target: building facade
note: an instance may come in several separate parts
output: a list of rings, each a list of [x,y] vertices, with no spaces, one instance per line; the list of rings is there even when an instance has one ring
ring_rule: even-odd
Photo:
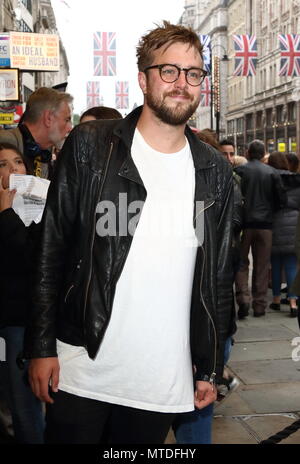
[[[0,3],[0,32],[8,32],[12,31],[29,32],[48,34],[58,34],[54,14],[50,0],[2,0]],[[51,87],[66,82],[69,74],[69,67],[66,53],[61,41],[59,39],[60,47],[60,71],[56,72],[41,72],[37,71],[31,72],[20,71],[20,81],[21,93],[20,102],[25,104],[32,92],[36,89],[42,86]],[[2,107],[10,104],[9,102],[0,102]]]
[[[228,78],[228,89],[227,134],[235,139],[239,152],[243,153],[245,145],[256,137],[264,141],[269,152],[275,150],[300,154],[300,132],[299,128],[300,110],[297,88],[300,88],[299,78],[288,76],[279,76],[280,62],[280,52],[278,34],[300,34],[300,2],[291,0],[249,0],[245,2],[238,0],[230,0],[228,6],[228,35],[238,33],[257,34],[258,56],[256,75],[252,77]],[[247,3],[245,11],[245,31],[236,20],[237,11],[241,11],[243,3]],[[234,58],[232,47],[229,51],[229,57]],[[229,68],[233,67],[233,58],[232,60]],[[231,68],[228,75],[232,75]]]
[[[62,83],[67,82],[68,77],[69,73],[69,67],[66,52],[64,48],[61,40],[59,40],[60,62],[60,68],[59,72],[43,72],[37,73],[36,78],[36,87],[51,87]],[[49,33],[54,34],[58,34],[54,12],[50,0],[39,0],[39,9],[37,12],[35,27],[35,32],[46,34]]]
[[[182,24],[191,26],[200,34],[210,34],[212,46],[211,56],[219,58],[219,137],[225,135],[234,138],[240,154],[244,153],[246,145],[255,137],[264,141],[268,151],[278,150],[284,152],[294,152],[300,157],[300,77],[279,76],[280,62],[280,51],[278,34],[300,34],[300,0],[230,0],[226,1],[210,0],[186,0],[184,13],[181,19]],[[235,34],[256,35],[258,54],[256,76],[233,76],[235,55],[232,36]],[[216,129],[217,122],[215,108],[199,107],[194,117],[196,127],[201,128],[210,127]],[[225,54],[230,61],[221,61]],[[211,81],[214,85],[214,72],[212,72]],[[213,95],[216,90],[213,85]]]
[[[206,106],[200,104],[194,116],[195,125],[198,129],[211,128],[218,131],[220,138],[226,133],[227,88],[227,76],[228,72],[227,49],[227,25],[228,21],[227,16],[227,0],[186,0],[184,13],[181,19],[181,23],[194,29],[198,34],[210,36],[211,44],[211,54],[212,72],[209,77],[209,81],[214,97],[214,102],[210,99],[210,104]]]

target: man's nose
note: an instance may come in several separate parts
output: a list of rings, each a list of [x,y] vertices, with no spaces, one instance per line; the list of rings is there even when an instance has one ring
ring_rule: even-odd
[[[184,88],[188,85],[186,79],[185,71],[181,70],[178,78],[175,82],[175,86],[180,88]]]

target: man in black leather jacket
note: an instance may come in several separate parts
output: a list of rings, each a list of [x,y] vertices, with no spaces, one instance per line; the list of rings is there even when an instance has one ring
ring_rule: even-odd
[[[249,252],[251,247],[253,258],[252,293],[252,299],[253,315],[256,317],[264,316],[267,303],[268,277],[272,243],[272,227],[274,211],[284,204],[285,198],[284,190],[280,176],[276,170],[261,161],[265,154],[265,145],[259,140],[255,140],[249,144],[248,151],[248,163],[234,169],[241,178],[241,187],[244,200],[244,219],[242,240],[241,247],[241,265],[236,277],[236,296],[239,307],[238,314],[239,318],[242,319],[248,316],[250,304],[250,295],[248,285]]]
[[[144,105],[136,109],[121,121],[92,121],[77,126],[67,139],[58,162],[56,175],[50,187],[44,217],[32,318],[26,337],[25,356],[31,358],[30,382],[35,394],[47,404],[47,420],[46,441],[52,443],[100,443],[109,427],[109,443],[162,443],[176,414],[207,406],[216,398],[214,379],[216,375],[222,376],[224,344],[228,335],[232,302],[231,235],[232,213],[232,174],[230,166],[215,150],[199,140],[185,124],[199,104],[201,83],[206,73],[202,69],[202,47],[197,36],[192,30],[165,22],[142,38],[137,50],[139,73],[139,84],[144,95]],[[168,215],[170,211],[175,213],[171,228]]]

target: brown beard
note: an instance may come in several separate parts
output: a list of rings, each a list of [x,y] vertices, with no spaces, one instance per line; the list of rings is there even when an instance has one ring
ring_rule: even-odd
[[[189,106],[185,108],[181,108],[180,102],[173,108],[168,107],[165,102],[166,101],[161,102],[154,98],[151,93],[146,93],[146,101],[147,105],[151,108],[155,115],[163,122],[167,124],[176,126],[186,124],[188,120],[194,113],[199,103],[199,101],[191,102]],[[178,91],[173,91],[166,94],[165,97],[170,96],[175,96],[180,95],[191,99],[190,95],[185,91]]]

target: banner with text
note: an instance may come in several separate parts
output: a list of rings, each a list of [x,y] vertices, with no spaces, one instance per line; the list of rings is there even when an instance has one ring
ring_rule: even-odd
[[[14,32],[10,32],[10,52],[11,66],[17,68],[24,70],[43,71],[59,71],[60,67],[59,50],[59,39],[58,35],[52,34],[43,34]]]

